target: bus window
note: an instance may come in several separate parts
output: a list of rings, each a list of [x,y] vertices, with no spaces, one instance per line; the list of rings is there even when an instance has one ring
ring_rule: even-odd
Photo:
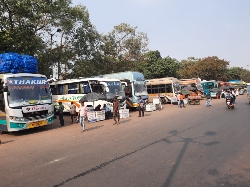
[[[64,87],[63,89],[64,85],[58,85],[58,89],[59,93],[57,94],[62,95],[64,94]]]
[[[165,84],[161,84],[160,86],[159,84],[159,93],[166,93]]]
[[[73,83],[69,84],[68,85],[68,94],[77,94],[78,92],[77,84]]]
[[[152,85],[152,94],[159,93],[159,89],[158,85]]]
[[[166,93],[172,93],[172,85],[168,84],[166,86]]]
[[[149,86],[148,84],[147,89],[148,94],[151,94],[152,93],[152,89],[150,84]]]
[[[87,81],[85,82],[81,82],[80,84],[79,93],[82,94],[87,94],[91,92],[90,87],[88,82]]]
[[[125,87],[124,90],[126,96],[131,97],[132,97],[132,89],[131,85],[129,85]]]

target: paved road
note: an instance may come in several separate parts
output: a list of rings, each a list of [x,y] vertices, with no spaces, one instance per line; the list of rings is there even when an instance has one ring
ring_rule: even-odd
[[[87,131],[82,134],[80,124],[69,124],[64,127],[59,127],[58,121],[51,127],[30,130],[12,134],[4,134],[0,136],[3,143],[0,147],[0,187],[14,186],[21,187],[27,186],[44,187],[56,186],[69,187],[75,186],[98,187],[159,187],[182,187],[186,186],[198,187],[223,186],[228,187],[234,186],[241,187],[250,186],[250,122],[249,106],[246,96],[238,96],[235,110],[227,110],[224,99],[212,100],[212,107],[205,107],[205,101],[201,101],[201,105],[194,105],[180,108],[176,106],[164,105],[164,110],[147,113],[144,118],[139,118],[137,112],[131,113],[131,118],[123,119],[120,125],[114,125],[112,120],[105,121],[91,124],[87,124]]]

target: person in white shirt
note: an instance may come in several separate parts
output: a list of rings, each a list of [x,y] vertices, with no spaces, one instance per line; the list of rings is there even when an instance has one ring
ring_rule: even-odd
[[[85,130],[85,118],[87,117],[87,113],[88,109],[84,104],[84,102],[81,102],[81,104],[80,109],[78,114],[79,118],[80,125],[82,126],[82,131],[80,132],[84,132]]]

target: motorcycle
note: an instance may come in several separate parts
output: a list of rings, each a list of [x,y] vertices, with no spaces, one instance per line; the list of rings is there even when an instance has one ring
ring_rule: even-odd
[[[234,101],[233,97],[230,96],[226,96],[226,104],[228,108],[229,109],[233,109],[234,108],[234,104],[233,99]]]

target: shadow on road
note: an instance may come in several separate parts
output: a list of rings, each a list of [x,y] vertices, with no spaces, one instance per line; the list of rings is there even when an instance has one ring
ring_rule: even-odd
[[[212,136],[216,135],[216,132],[209,131],[203,134],[205,135],[201,136],[200,136],[196,138],[185,138],[178,135],[179,133],[181,133],[176,130],[173,130],[168,133],[173,135],[180,138],[180,141],[176,141],[179,142],[183,142],[184,144],[181,150],[180,151],[175,163],[170,171],[170,172],[164,184],[163,183],[163,187],[167,187],[170,186],[176,172],[180,164],[187,149],[189,144],[192,143],[199,143],[199,142],[195,140],[197,139],[208,136]],[[202,145],[209,146],[211,146],[219,143],[221,142],[209,142]],[[169,144],[170,143],[175,143],[170,141],[166,139],[163,140],[163,141]]]
[[[7,141],[2,141],[1,144],[6,144],[16,141],[14,140],[11,140]]]

